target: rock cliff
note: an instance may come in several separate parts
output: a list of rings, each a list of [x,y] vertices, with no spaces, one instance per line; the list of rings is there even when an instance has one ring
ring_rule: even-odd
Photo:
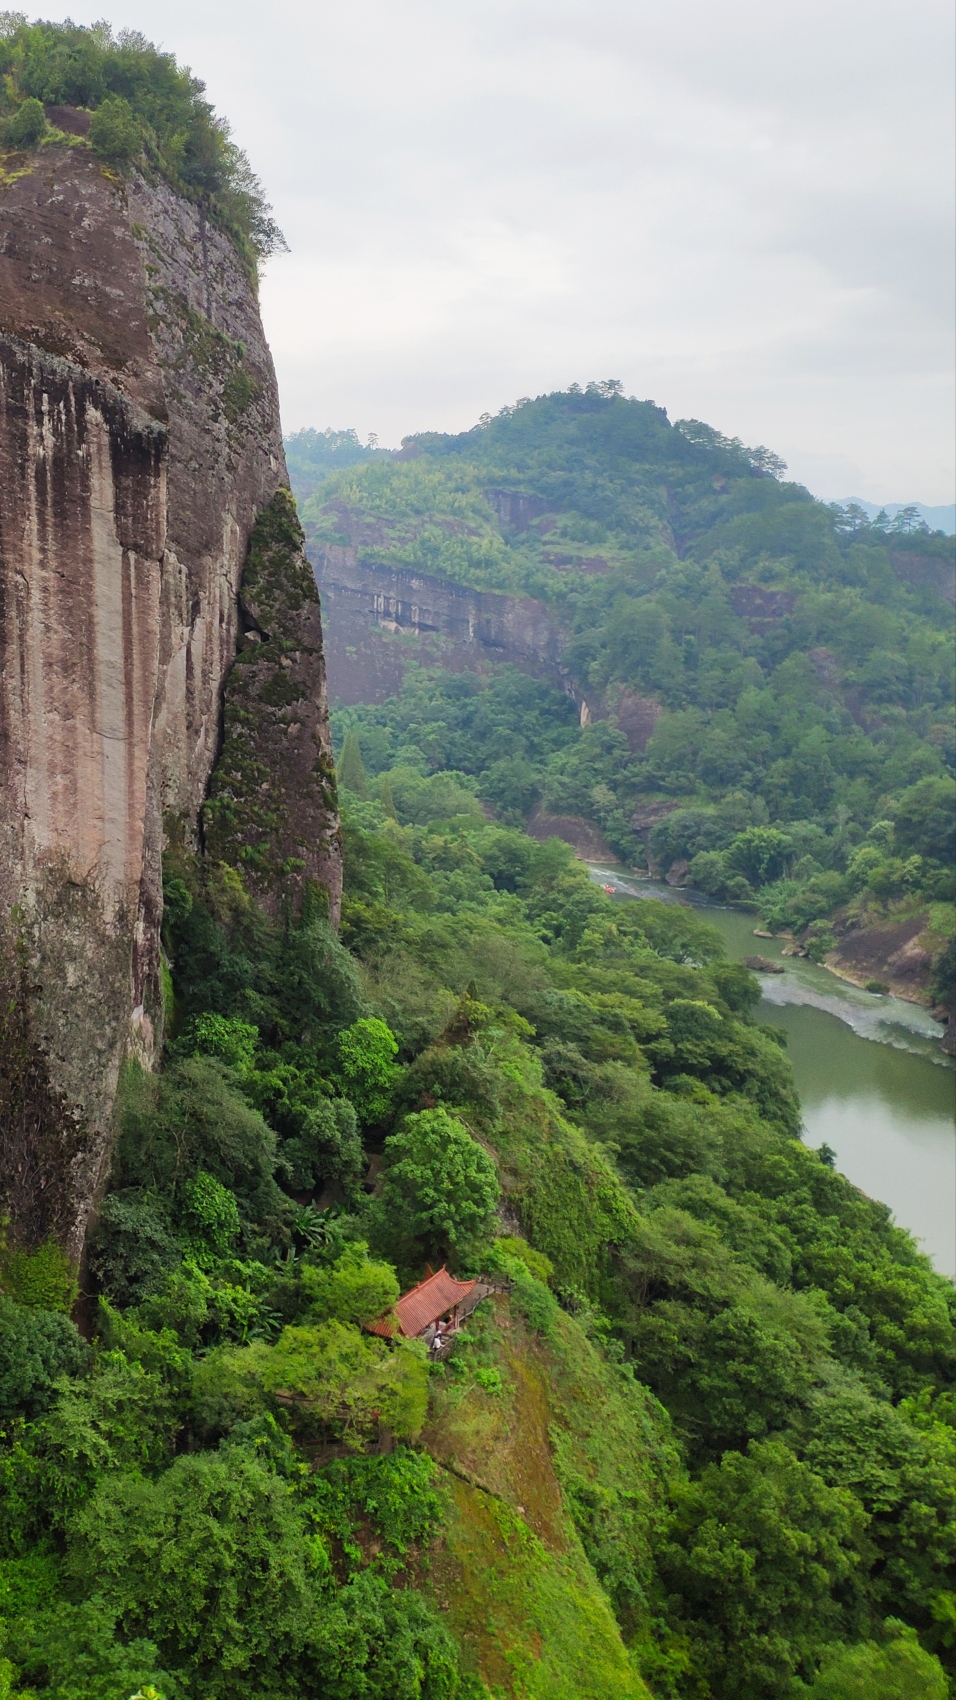
[[[0,904],[8,937],[22,940],[38,1035],[53,1085],[84,1129],[74,1167],[67,1243],[75,1256],[107,1162],[118,1071],[130,1051],[149,1065],[161,1038],[160,942],[163,821],[201,848],[203,812],[226,727],[245,718],[246,757],[240,784],[218,775],[214,854],[247,868],[278,865],[293,888],[309,877],[324,884],[336,916],[341,877],[318,599],[288,498],[275,380],[252,282],[230,240],[162,182],[116,178],[81,142],[7,159],[0,197]]]
[[[426,665],[439,664],[456,671],[479,670],[489,663],[509,662],[570,692],[570,675],[562,656],[568,640],[542,601],[477,590],[425,574],[360,559],[360,551],[354,546],[306,543],[327,615],[329,693],[335,704],[378,703],[398,691],[409,660]]]

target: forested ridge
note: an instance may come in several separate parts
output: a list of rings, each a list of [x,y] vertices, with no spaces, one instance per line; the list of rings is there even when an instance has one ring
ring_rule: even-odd
[[[370,781],[354,751],[341,776],[347,873],[341,938],[330,930],[318,892],[297,918],[268,919],[235,874],[172,845],[165,870],[168,1042],[160,1074],[127,1073],[117,1154],[84,1272],[90,1340],[68,1320],[76,1286],[53,1245],[3,1253],[0,1346],[3,1674],[7,1693],[53,1700],[214,1697],[612,1696],[946,1696],[951,1643],[953,1291],[890,1218],[798,1139],[799,1109],[779,1035],[752,1022],[758,985],[693,910],[649,902],[613,906],[565,846],[489,820],[471,785],[406,767]],[[408,1284],[439,1264],[504,1280],[510,1292],[481,1306],[446,1364],[361,1332]]]
[[[261,630],[247,594],[241,656],[274,646],[276,676],[227,697],[220,765],[196,836],[181,815],[166,820],[163,878],[161,1054],[151,1072],[128,1059],[118,1089],[115,1145],[79,1271],[60,1249],[84,1128],[53,1082],[22,912],[1,917],[0,1120],[10,1140],[0,1220],[0,1700],[748,1700],[946,1700],[956,1686],[953,1562],[954,1290],[891,1217],[806,1144],[783,1035],[755,1020],[760,986],[700,915],[680,905],[611,903],[563,841],[524,830],[541,809],[592,820],[623,859],[668,868],[827,953],[832,927],[918,916],[944,998],[953,972],[950,543],[903,519],[884,523],[815,503],[773,456],[624,396],[613,382],[520,403],[459,437],[418,435],[395,457],[347,432],[300,433],[288,446],[309,540],[474,587],[543,600],[566,635],[566,689],[507,667],[470,675],[410,668],[401,696],[336,714],[338,772],[315,769],[329,813],[340,801],[346,878],[340,929],[298,855],[271,855],[275,776],[245,733],[256,708],[295,708],[287,629]],[[50,149],[91,148],[103,173],[165,181],[229,234],[250,270],[281,242],[258,184],[192,75],[136,33],[0,19],[0,175],[8,183]],[[492,1286],[445,1358],[369,1331],[408,1287],[441,1266]],[[303,568],[295,512],[280,495],[285,555]]]
[[[402,695],[380,706],[339,711],[339,736],[354,727],[370,772],[395,765],[458,770],[478,780],[478,794],[505,820],[522,824],[534,808],[590,818],[622,859],[666,872],[676,862],[685,881],[712,895],[753,906],[773,931],[792,931],[820,958],[835,944],[833,926],[885,924],[921,916],[938,1001],[952,1000],[954,909],[953,539],[929,531],[907,510],[891,521],[816,502],[768,449],[750,450],[696,420],[671,423],[655,404],[626,400],[610,382],[521,402],[458,437],[418,434],[396,459],[360,445],[353,434],[303,432],[288,440],[290,468],[312,544],[353,543],[361,560],[545,601],[567,634],[566,667],[578,701],[586,700],[591,722],[580,727],[565,695],[513,679],[409,671]]]

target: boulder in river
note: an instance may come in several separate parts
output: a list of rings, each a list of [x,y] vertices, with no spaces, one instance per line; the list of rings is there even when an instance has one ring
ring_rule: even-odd
[[[755,972],[762,973],[783,974],[785,970],[783,963],[769,959],[759,956],[749,956],[743,959],[745,967]]]

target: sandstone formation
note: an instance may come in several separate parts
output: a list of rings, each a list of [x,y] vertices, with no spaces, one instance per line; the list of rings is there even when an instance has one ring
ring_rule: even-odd
[[[163,820],[195,844],[222,736],[223,699],[240,638],[257,624],[254,594],[239,605],[243,569],[256,520],[287,485],[273,368],[259,318],[255,288],[229,239],[162,182],[117,179],[80,143],[19,157],[0,190],[0,911],[27,946],[38,1030],[54,1083],[85,1123],[84,1151],[75,1173],[70,1249],[76,1256],[107,1160],[118,1069],[131,1050],[149,1065],[161,1036],[160,943]],[[286,540],[286,566],[307,585],[281,612],[281,695],[261,717],[260,781],[289,799],[298,787],[311,791],[293,851],[258,822],[256,844],[286,857],[293,882],[309,877],[325,883],[336,914],[340,873],[318,600],[295,535]]]
[[[535,599],[481,591],[407,569],[361,559],[357,545],[306,543],[326,612],[328,681],[331,701],[340,704],[381,702],[399,690],[409,660],[459,671],[478,670],[490,663],[507,662],[570,692],[570,679],[562,657],[567,640],[545,605]]]

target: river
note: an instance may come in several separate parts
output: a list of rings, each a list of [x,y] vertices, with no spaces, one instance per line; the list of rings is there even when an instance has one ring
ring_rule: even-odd
[[[814,1146],[825,1143],[835,1151],[838,1168],[866,1193],[890,1204],[897,1222],[915,1235],[941,1272],[956,1275],[956,1066],[940,1049],[941,1026],[922,1007],[888,996],[869,994],[805,959],[786,958],[785,973],[759,975],[763,995],[755,1019],[784,1029],[802,1105],[805,1141]],[[590,876],[622,898],[652,897],[671,902],[692,902],[723,935],[729,954],[737,960],[754,955],[781,960],[784,940],[754,938],[756,918],[610,867],[588,863]]]

